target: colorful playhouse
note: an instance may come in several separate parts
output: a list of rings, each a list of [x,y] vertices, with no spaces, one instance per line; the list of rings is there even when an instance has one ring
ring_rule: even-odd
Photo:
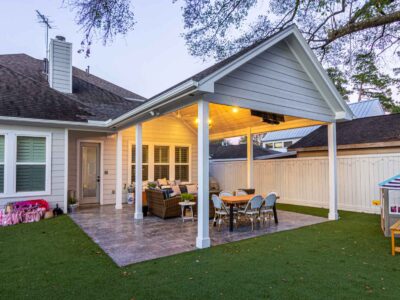
[[[381,225],[385,236],[390,236],[390,226],[400,219],[400,174],[399,174],[380,183],[379,185],[381,192]]]

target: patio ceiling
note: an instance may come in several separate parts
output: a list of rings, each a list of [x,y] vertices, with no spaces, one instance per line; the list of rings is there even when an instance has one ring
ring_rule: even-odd
[[[285,115],[284,118],[286,120],[278,125],[273,125],[262,122],[261,117],[252,116],[250,109],[248,109],[232,106],[210,103],[210,139],[212,140],[243,135],[247,134],[251,129],[251,133],[261,133],[273,131],[277,131],[286,129],[324,124],[323,122]],[[191,105],[172,113],[173,116],[179,119],[194,132],[197,132],[197,105]]]

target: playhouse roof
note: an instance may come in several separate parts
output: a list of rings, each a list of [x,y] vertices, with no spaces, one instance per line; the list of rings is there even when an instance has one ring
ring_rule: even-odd
[[[390,189],[400,190],[400,174],[397,175],[392,177],[380,183],[379,184],[379,185],[381,188]]]

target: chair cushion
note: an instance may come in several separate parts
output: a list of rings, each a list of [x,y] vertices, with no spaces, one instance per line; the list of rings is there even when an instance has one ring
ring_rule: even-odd
[[[197,194],[198,192],[198,190],[197,185],[189,185],[185,186],[187,187],[187,193],[192,194]]]

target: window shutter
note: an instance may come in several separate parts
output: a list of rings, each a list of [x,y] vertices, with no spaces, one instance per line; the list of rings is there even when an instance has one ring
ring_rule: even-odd
[[[155,165],[154,168],[154,178],[155,180],[164,178],[169,179],[169,165]]]
[[[142,148],[142,163],[148,163],[148,145],[143,145]],[[136,149],[135,145],[132,145],[132,163],[135,163],[136,161]]]
[[[17,162],[45,162],[46,158],[46,138],[42,137],[21,137],[21,136],[17,138]]]
[[[1,135],[0,138],[0,163],[3,163],[4,161],[4,152],[5,140],[4,135]]]
[[[185,163],[185,164],[189,162],[189,148],[187,147],[175,147],[175,162],[178,163]]]
[[[183,181],[189,181],[189,166],[187,165],[175,165],[175,179]]]
[[[169,146],[155,146],[154,151],[154,162],[157,163],[168,163],[169,161]]]
[[[18,192],[45,191],[45,181],[46,165],[17,165],[16,184],[16,191]]]

